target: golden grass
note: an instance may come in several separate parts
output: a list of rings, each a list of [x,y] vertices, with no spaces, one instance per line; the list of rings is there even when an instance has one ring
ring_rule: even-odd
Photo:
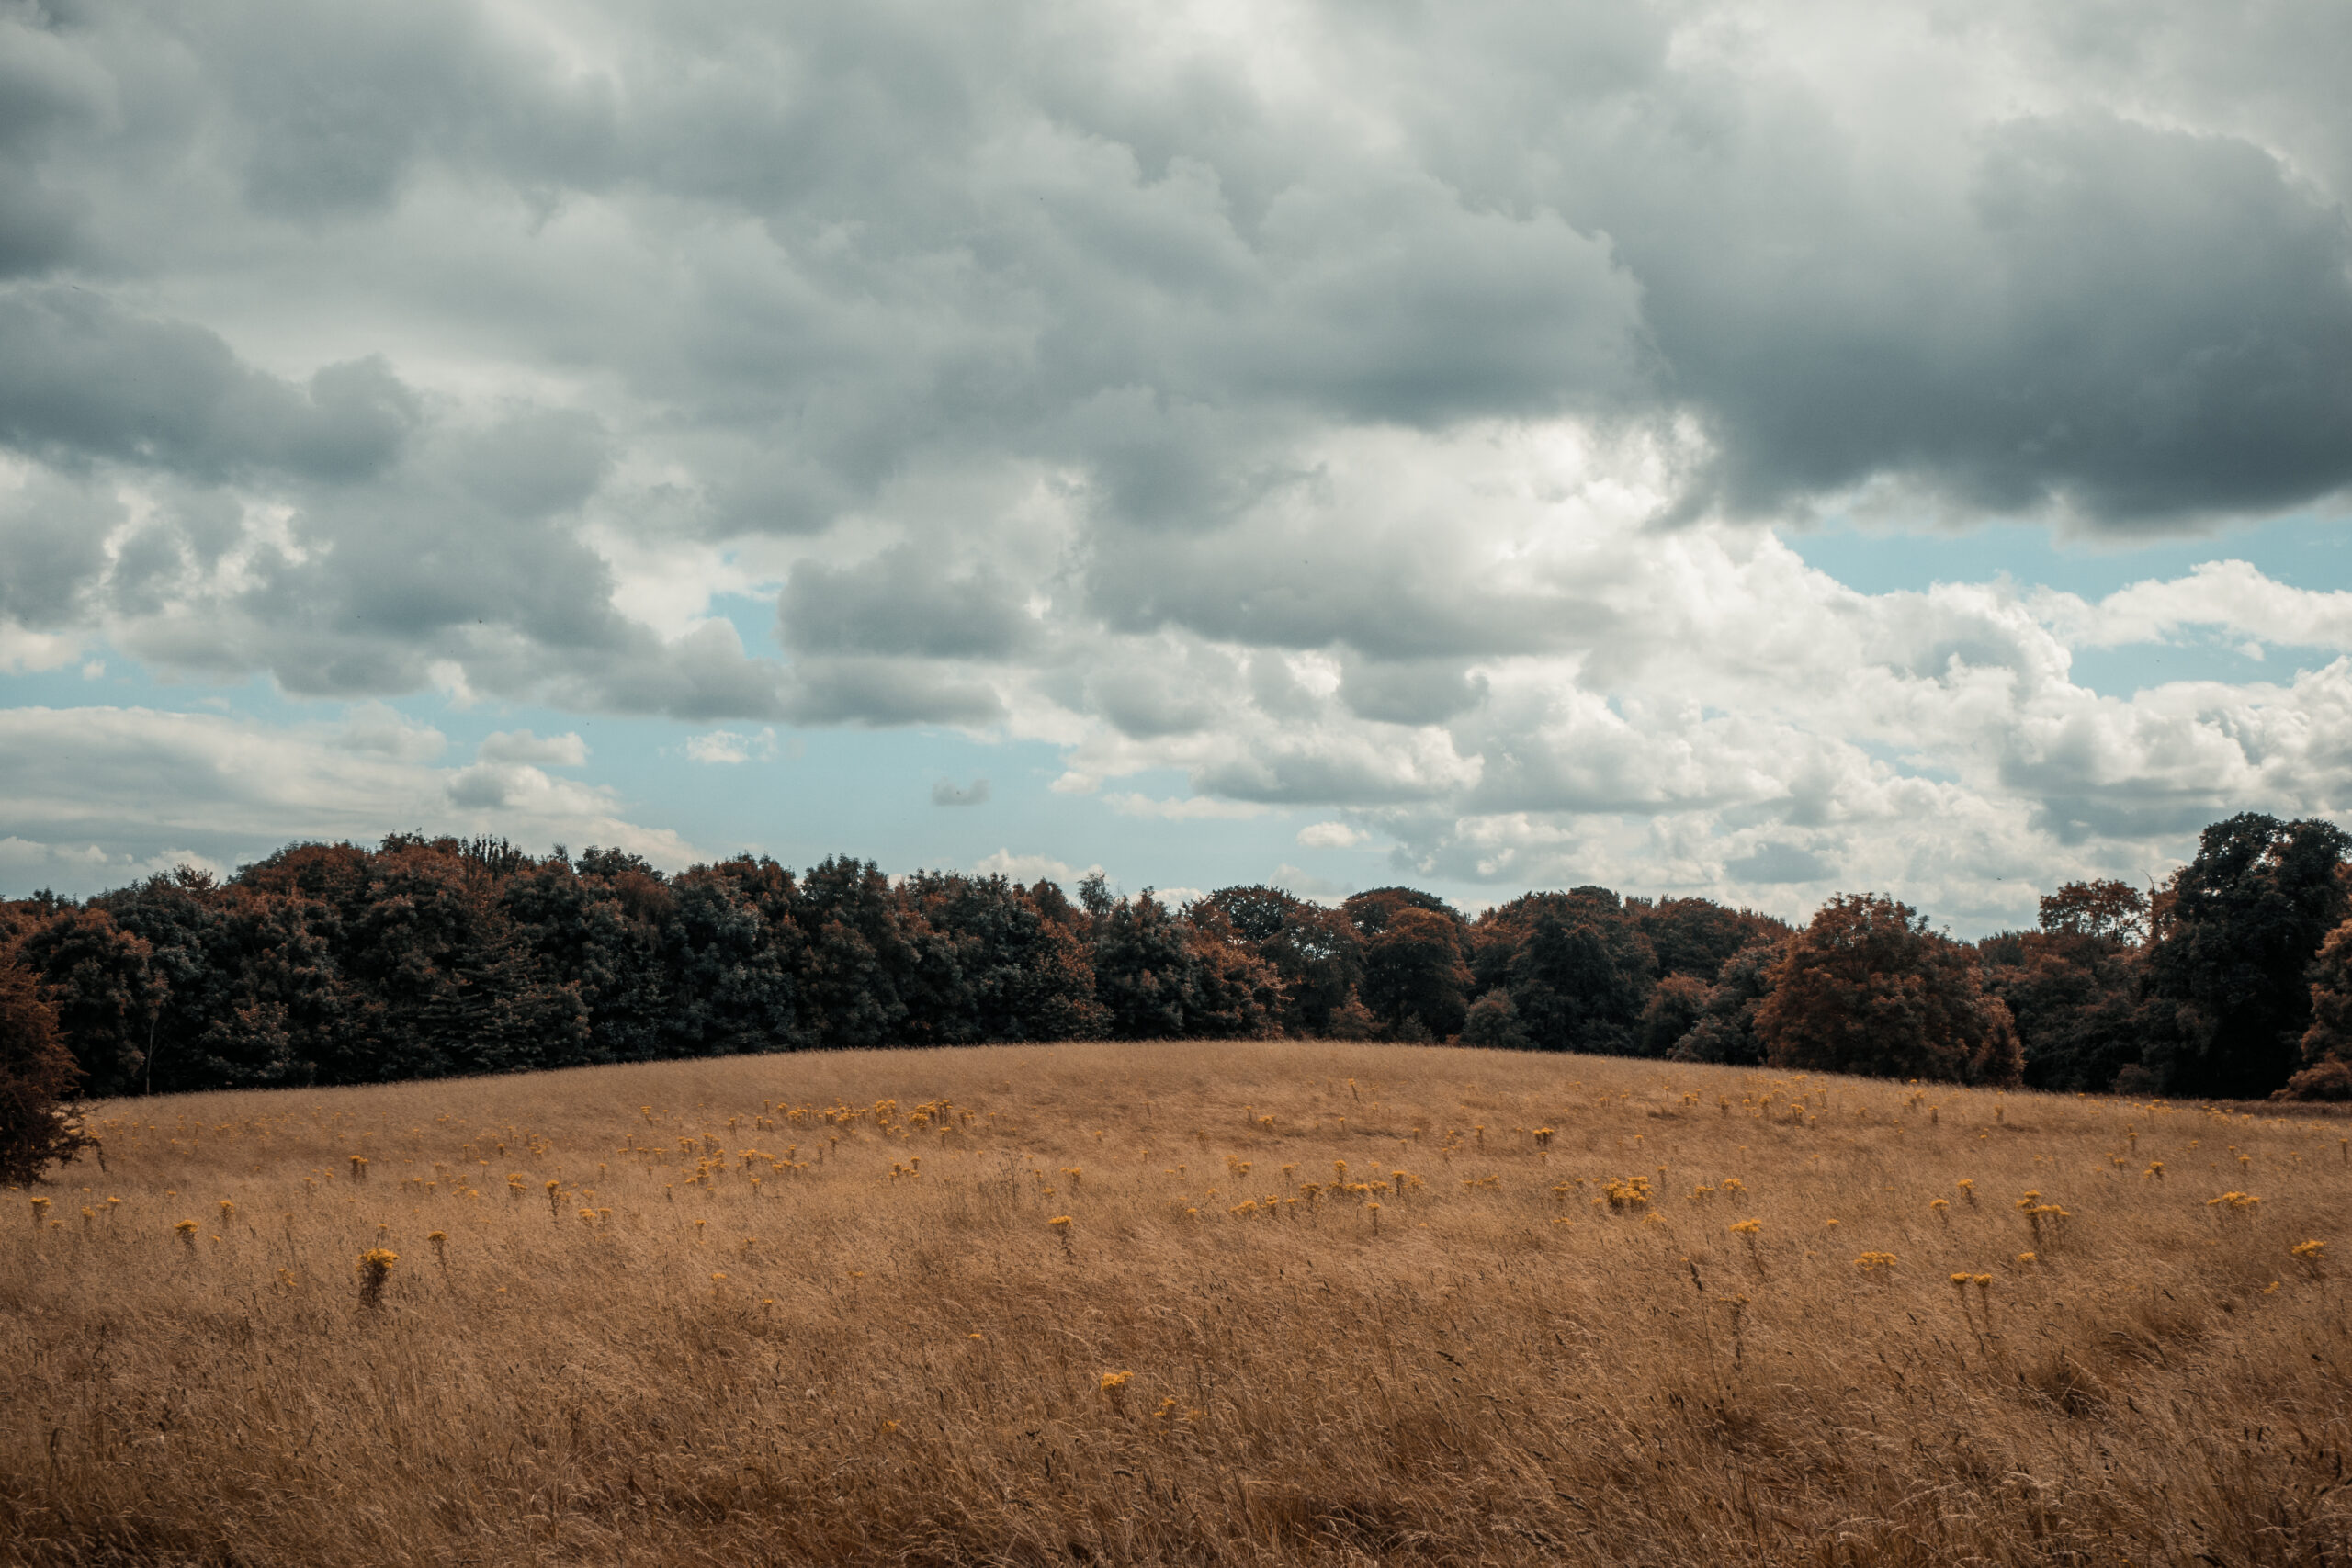
[[[32,1563],[922,1562],[2312,1563],[2343,1562],[2352,1521],[2343,1218],[2352,1181],[2341,1122],[1639,1063],[1403,1047],[1191,1043],[754,1057],[378,1089],[191,1096],[107,1107],[106,1175],[85,1164],[0,1215],[0,1557]]]

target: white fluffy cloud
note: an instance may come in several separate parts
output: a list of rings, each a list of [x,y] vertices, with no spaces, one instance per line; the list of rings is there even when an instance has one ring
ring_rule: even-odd
[[[755,760],[772,760],[777,753],[773,728],[751,734],[722,729],[688,737],[685,745],[686,755],[695,761],[708,764],[741,764]]]
[[[1180,798],[1157,798],[1135,793],[1105,795],[1104,803],[1120,815],[1175,821],[1246,819],[1263,815],[1268,808],[1256,802],[1222,799],[1204,795]]]
[[[0,864],[52,865],[73,872],[73,882],[111,884],[182,861],[220,869],[296,839],[374,840],[393,830],[503,835],[537,849],[555,842],[615,845],[673,868],[695,859],[693,847],[669,830],[628,821],[608,790],[551,777],[527,763],[481,761],[456,770],[429,766],[413,732],[404,750],[384,748],[381,715],[362,711],[354,724],[280,728],[224,716],[129,708],[0,708]]]
[[[576,732],[540,738],[528,729],[495,733],[482,739],[476,754],[481,761],[576,767],[585,764],[589,750]]]
[[[979,875],[1001,875],[1026,886],[1043,878],[1074,889],[1086,876],[1102,874],[1103,869],[1099,863],[1080,867],[1046,854],[1015,854],[1004,848],[977,861],[972,869]]]

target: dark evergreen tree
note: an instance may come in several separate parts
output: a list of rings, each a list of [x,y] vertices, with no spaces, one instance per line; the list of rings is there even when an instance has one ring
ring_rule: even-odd
[[[921,918],[939,952],[931,967],[944,976],[932,984],[932,1015],[920,1037],[944,1043],[1099,1037],[1105,1031],[1105,1014],[1094,998],[1093,979],[1085,944],[1072,929],[1074,910],[1051,883],[1052,897],[1043,908],[1038,895],[1000,876],[978,877],[928,872],[910,878],[900,892]]]
[[[1116,900],[1097,914],[1091,958],[1098,999],[1104,1008],[1110,1034],[1120,1039],[1171,1038],[1184,1036],[1202,1002],[1199,968],[1187,927],[1147,889],[1134,898]]]
[[[875,864],[836,856],[808,871],[793,902],[793,919],[808,947],[802,983],[802,1031],[808,1043],[829,1048],[872,1047],[900,1040],[910,1015],[908,991],[922,981],[917,969],[922,959],[913,939],[920,931]]]
[[[671,885],[672,908],[663,925],[666,994],[659,1038],[662,1055],[700,1056],[790,1050],[803,1043],[808,1014],[801,978],[809,966],[808,947],[794,916],[796,888],[791,874],[771,860],[745,857],[685,872]]]
[[[675,919],[676,900],[667,883],[639,863],[613,864],[593,848],[578,868],[559,856],[528,867],[503,882],[499,894],[502,909],[542,984],[571,986],[585,1013],[584,1034],[566,1031],[564,1041],[545,1052],[547,1066],[650,1060],[676,1045],[664,1032],[673,988],[665,961],[666,931]]]

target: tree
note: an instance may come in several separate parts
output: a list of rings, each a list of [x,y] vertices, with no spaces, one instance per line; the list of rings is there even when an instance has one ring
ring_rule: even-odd
[[[1188,906],[1182,921],[1188,930],[1188,948],[1193,960],[1194,998],[1188,1012],[1185,1033],[1205,1037],[1227,1038],[1278,1037],[1281,1033],[1285,990],[1281,975],[1255,946],[1235,930],[1216,907]]]
[[[1105,1025],[1085,946],[1069,924],[1041,907],[1035,889],[1025,889],[1001,876],[974,877],[959,874],[924,873],[907,879],[899,894],[919,912],[952,970],[953,985],[940,988],[918,1036],[949,1043],[1075,1039],[1100,1036]],[[1060,913],[1071,908],[1052,883],[1041,882]]]
[[[2307,973],[2330,932],[2346,919],[2347,897],[2340,868],[2352,840],[2329,821],[2286,821],[2248,812],[2205,829],[2196,858],[2177,874],[2154,912],[2154,943],[2148,956],[2145,1062],[2163,1093],[2252,1100],[2281,1089],[2304,1061],[2303,1041],[2312,1023],[2312,995]]]
[[[789,1050],[800,1043],[805,1016],[800,978],[803,942],[791,910],[795,889],[791,874],[771,860],[743,857],[711,866],[696,866],[673,884],[673,914],[663,927],[668,1005],[664,1010],[662,1038],[665,1055],[719,1055]],[[841,969],[859,970],[861,980],[872,981],[865,956],[842,965],[839,954],[857,941],[837,921],[828,928],[836,963],[834,994],[847,990]],[[882,980],[888,999],[876,1005],[902,1012],[895,986]]]
[[[1363,970],[1362,940],[1345,912],[1325,908],[1272,887],[1250,886],[1223,888],[1191,907],[1196,924],[1215,914],[1238,941],[1272,966],[1281,981],[1280,1019],[1286,1032],[1327,1037],[1340,1021]]]
[[[63,1105],[80,1076],[71,1055],[58,1037],[56,1014],[40,993],[35,975],[20,962],[13,943],[0,950],[0,1182],[25,1184],[39,1179],[48,1166],[72,1159],[82,1148],[96,1146]]]
[[[2278,1093],[2287,1099],[2339,1100],[2352,1099],[2352,919],[2332,930],[2310,968],[2312,1021],[2300,1043],[2305,1064]]]
[[[1098,998],[1105,1010],[1110,1034],[1122,1039],[1171,1038],[1185,1035],[1201,1001],[1199,964],[1187,926],[1146,889],[1133,899],[1120,898],[1097,910],[1092,897],[1088,901],[1097,924],[1091,955]]]
[[[1467,1008],[1457,1041],[1463,1045],[1480,1048],[1521,1050],[1531,1049],[1531,1042],[1519,1019],[1509,991],[1498,987],[1482,994]]]
[[[802,1030],[808,1043],[832,1049],[875,1047],[893,1042],[910,1017],[909,990],[917,981],[921,957],[913,939],[921,930],[920,916],[911,917],[875,863],[832,856],[807,872],[791,904],[792,920],[808,945],[802,987]]]
[[[1442,898],[1422,891],[1402,886],[1390,886],[1361,892],[1345,898],[1340,908],[1365,939],[1381,933],[1405,909],[1419,909],[1446,919],[1459,925],[1463,917]]]
[[[1388,1036],[1400,1040],[1441,1040],[1458,1034],[1464,1027],[1472,976],[1464,955],[1464,934],[1457,917],[1412,903],[1401,903],[1379,911],[1378,926],[1363,942],[1360,998]]]
[[[1755,942],[1785,939],[1792,931],[1783,920],[1750,910],[1736,910],[1704,898],[1662,899],[1654,904],[1645,899],[1627,898],[1624,908],[1634,916],[1638,930],[1651,943],[1659,977],[1690,975],[1711,986],[1718,980],[1724,962]]]
[[[2148,898],[2137,889],[2122,882],[2071,882],[2040,901],[2041,931],[1997,935],[1977,942],[1986,990],[2009,1008],[2019,1037],[2025,1085],[2052,1090],[2106,1092],[2140,1062],[2143,1032],[2140,1015]]]
[[[1641,1017],[1635,1037],[1635,1055],[1653,1058],[1666,1058],[1705,1014],[1706,1005],[1713,987],[1692,973],[1670,975],[1659,982]]]
[[[661,1055],[671,1036],[673,987],[665,963],[669,928],[676,921],[677,899],[664,879],[635,858],[591,848],[576,867],[560,853],[505,880],[499,901],[517,943],[527,950],[538,973],[573,987],[585,1014],[585,1036],[568,1031],[562,1047],[548,1052],[548,1066],[640,1061]]]
[[[1532,1048],[1624,1055],[1635,1050],[1636,1032],[1656,985],[1656,957],[1634,916],[1610,889],[1582,886],[1566,893],[1530,894],[1483,915],[1474,931],[1473,969],[1479,991],[1507,990],[1517,1026]]]
[[[105,1097],[143,1092],[150,1083],[152,1056],[168,989],[147,941],[121,929],[105,908],[67,906],[28,924],[19,935],[18,958],[38,976],[90,1093]]]
[[[2017,1083],[2021,1065],[2015,1032],[2005,1006],[1982,993],[1974,953],[1933,932],[1908,906],[1873,895],[1838,895],[1822,908],[1805,930],[1790,940],[1770,974],[1771,993],[1756,1007],[1755,1028],[1770,1065],[1780,1068],[1999,1084]]]
[[[2139,943],[2145,936],[2150,900],[2139,889],[2119,880],[2068,883],[2039,901],[2040,927],[2044,933],[2099,941],[2120,949]]]
[[[461,840],[394,835],[371,860],[364,900],[334,932],[339,968],[350,998],[322,1074],[331,1081],[368,1082],[532,1068],[579,1053],[587,1038],[587,1010],[576,986],[548,974],[537,962],[526,933],[516,931],[500,894],[515,869],[510,859],[485,859]]]
[[[1766,939],[1750,943],[1724,963],[1715,984],[1708,989],[1698,1019],[1668,1053],[1671,1060],[1747,1066],[1761,1066],[1766,1060],[1765,1046],[1756,1032],[1756,1010],[1771,992],[1771,976],[1788,939]]]

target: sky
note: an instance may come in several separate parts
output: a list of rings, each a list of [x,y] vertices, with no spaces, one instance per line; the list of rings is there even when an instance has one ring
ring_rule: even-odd
[[[1405,882],[1478,909],[1531,889],[1591,884],[1804,915],[1836,891],[1892,893],[1959,935],[2033,923],[2036,897],[2074,877],[2161,878],[2233,812],[2327,817],[2352,804],[2352,9],[2330,0],[1855,2],[976,0],[972,5],[493,0],[0,0],[0,894],[96,892],[183,863],[227,873],[289,840],[449,832],[632,851],[668,869],[741,852],[1075,878],[1176,893],[1265,881],[1317,899]]]

